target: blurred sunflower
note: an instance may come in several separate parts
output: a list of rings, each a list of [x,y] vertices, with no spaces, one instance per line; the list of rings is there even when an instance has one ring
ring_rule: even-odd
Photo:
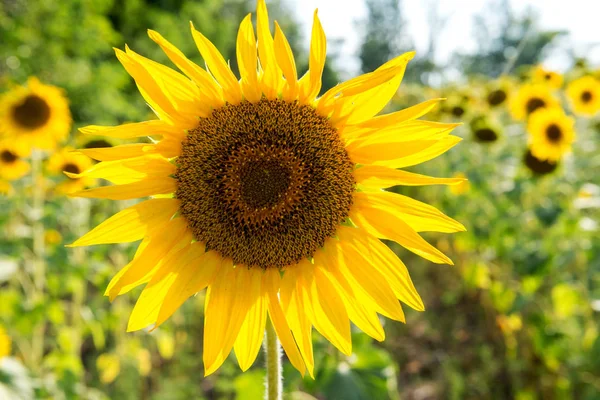
[[[497,141],[500,135],[501,131],[501,127],[497,123],[493,123],[486,115],[480,115],[473,118],[469,124],[474,140],[481,143],[489,143]]]
[[[533,70],[532,77],[532,81],[535,83],[545,84],[554,89],[558,89],[562,87],[563,79],[562,75],[556,72],[544,69],[542,66],[538,66]]]
[[[19,86],[3,95],[0,99],[0,130],[3,136],[11,140],[16,140],[31,147],[43,149],[52,149],[56,147],[57,143],[65,139],[69,132],[71,125],[71,116],[68,106],[68,102],[61,89],[57,87],[43,84],[33,77],[28,80],[27,87]]]
[[[524,157],[523,161],[527,168],[535,174],[538,175],[545,175],[551,173],[556,170],[559,162],[552,162],[548,160],[541,160],[533,155],[530,149],[528,149]]]
[[[22,177],[28,173],[31,165],[22,159],[27,156],[29,152],[26,147],[13,140],[0,140],[0,179],[10,181],[18,179]]]
[[[485,98],[487,105],[491,108],[498,108],[506,104],[509,100],[509,96],[512,89],[512,84],[510,80],[506,78],[501,78],[487,86]]]
[[[142,95],[161,119],[112,127],[89,126],[83,132],[121,138],[161,135],[163,139],[155,144],[128,145],[95,150],[99,165],[71,177],[107,179],[116,185],[77,192],[76,196],[117,200],[160,195],[119,212],[78,240],[72,246],[142,241],[132,261],[116,275],[105,292],[111,300],[139,285],[147,284],[134,307],[127,330],[131,331],[162,324],[187,298],[208,287],[205,305],[204,353],[205,375],[215,372],[234,348],[241,369],[247,370],[258,356],[268,315],[288,357],[297,370],[313,375],[312,325],[346,355],[351,353],[350,321],[377,340],[385,339],[377,313],[399,321],[406,320],[398,299],[417,310],[425,309],[405,266],[379,238],[393,240],[413,252],[436,263],[452,263],[450,259],[423,239],[418,231],[457,232],[465,228],[433,207],[410,198],[381,190],[396,185],[459,184],[460,178],[434,178],[395,169],[415,165],[440,155],[461,141],[448,133],[457,125],[416,120],[437,105],[439,98],[403,110],[375,117],[396,93],[413,52],[394,58],[375,71],[340,84],[318,97],[326,55],[326,37],[315,11],[308,73],[298,80],[293,53],[277,22],[272,37],[265,2],[258,0],[256,39],[250,13],[241,23],[237,39],[237,54],[242,80],[237,79],[216,47],[192,26],[190,30],[209,71],[194,64],[156,31],[148,34],[187,77],[132,51],[115,50],[118,58],[137,83]]]
[[[554,162],[560,159],[562,155],[569,151],[575,138],[574,125],[574,119],[568,116],[559,108],[541,109],[534,112],[530,117],[528,121],[529,144],[531,152],[537,159]]]
[[[47,166],[47,170],[51,173],[59,175],[66,174],[67,178],[57,185],[56,189],[57,193],[66,194],[72,193],[93,185],[97,182],[93,177],[80,177],[79,174],[92,166],[92,159],[85,155],[75,151],[69,147],[65,147],[51,156],[48,161]]]
[[[571,82],[567,87],[567,94],[572,104],[574,113],[580,115],[593,116],[600,111],[600,81],[591,76],[585,76]]]
[[[0,325],[0,360],[5,357],[10,355],[11,353],[11,349],[12,345],[11,339],[8,335],[3,326]]]
[[[546,108],[559,107],[559,104],[556,98],[551,94],[549,89],[547,86],[539,84],[525,84],[520,87],[515,95],[511,99],[510,110],[512,115],[515,120],[524,120],[532,113],[540,108]]]

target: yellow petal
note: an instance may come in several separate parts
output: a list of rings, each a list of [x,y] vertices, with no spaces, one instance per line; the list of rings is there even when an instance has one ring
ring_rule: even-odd
[[[236,52],[238,63],[238,67],[240,71],[242,92],[245,98],[251,102],[258,102],[262,94],[258,82],[258,75],[257,71],[258,65],[257,48],[257,44],[252,23],[251,14],[248,14],[244,19],[240,25],[237,38]]]
[[[192,34],[195,42],[210,71],[217,81],[223,88],[223,95],[226,101],[232,104],[238,104],[242,98],[242,93],[238,81],[221,54],[211,41],[194,28],[193,24],[190,23]]]
[[[447,216],[433,206],[399,194],[388,192],[379,192],[373,193],[363,192],[355,194],[355,204],[368,205],[388,212],[397,214],[408,225],[417,232],[429,231],[450,233],[464,231],[466,230],[462,224],[455,220]]]
[[[398,124],[418,118],[424,115],[433,109],[442,99],[432,99],[418,104],[414,106],[391,113],[375,117],[356,125],[356,127],[365,129],[369,128],[374,129],[378,129],[387,127]]]
[[[290,330],[277,295],[280,285],[280,276],[278,270],[272,268],[266,270],[263,275],[263,281],[266,288],[267,302],[269,316],[275,331],[288,358],[293,366],[303,375],[306,369],[303,359]]]
[[[427,140],[423,141],[400,142],[392,143],[384,143],[366,144],[362,146],[357,146],[347,147],[347,151],[351,159],[354,163],[382,165],[395,167],[395,165],[401,163],[404,158],[410,157],[427,149],[440,142],[437,140]]]
[[[150,199],[123,210],[114,215],[80,238],[67,247],[95,245],[95,244],[118,243],[133,242],[141,239],[160,225],[168,221],[177,212],[180,202],[175,199]]]
[[[314,10],[313,24],[311,38],[309,62],[309,70],[305,76],[300,80],[300,95],[299,99],[300,103],[311,103],[318,95],[321,89],[322,83],[322,75],[326,60],[326,37],[320,21],[318,17],[318,10]]]
[[[378,270],[384,277],[385,281],[389,284],[397,298],[411,307],[419,311],[423,311],[424,307],[423,302],[416,289],[410,277],[408,270],[404,264],[392,250],[378,239],[368,234],[361,229],[346,227],[339,227],[337,233],[340,241],[346,241],[352,244],[370,260],[369,265]]]
[[[311,334],[312,330],[308,315],[308,311],[304,304],[300,290],[297,289],[298,281],[298,275],[295,270],[301,266],[297,265],[286,270],[283,276],[281,283],[280,299],[287,320],[296,341],[310,376],[314,379],[314,359]]]
[[[380,161],[378,164],[393,168],[403,168],[419,164],[430,160],[437,157],[452,148],[462,140],[460,137],[450,135],[438,141],[434,144],[426,147],[412,154],[393,160]]]
[[[222,262],[221,256],[216,251],[211,251],[204,253],[204,245],[196,242],[191,246],[198,246],[197,252],[200,254],[197,258],[193,258],[184,270],[180,272],[179,277],[171,287],[166,295],[157,317],[156,324],[158,326],[168,319],[188,298],[210,285],[218,272]]]
[[[65,172],[66,175],[73,179],[90,178],[99,178],[104,179],[116,184],[125,184],[139,181],[146,178],[151,177],[157,179],[168,177],[176,172],[176,166],[162,157],[155,155],[148,155],[150,156],[132,158],[123,160],[109,161],[101,162],[79,174]]]
[[[329,278],[319,266],[322,261],[320,252],[315,253],[315,266],[310,270],[306,264],[298,271],[302,273],[303,287],[305,291],[304,298],[305,303],[310,302],[313,317],[312,322],[316,329],[336,347],[343,353],[347,355],[351,355],[352,347],[348,315],[342,299]]]
[[[256,358],[260,349],[265,330],[267,311],[267,300],[266,291],[262,286],[262,270],[253,269],[249,271],[249,279],[248,290],[257,290],[254,288],[259,288],[260,294],[257,299],[251,306],[246,316],[234,345],[234,350],[239,364],[242,371],[246,371],[252,365]]]
[[[283,99],[287,101],[294,101],[298,94],[298,85],[296,65],[291,48],[284,34],[280,28],[278,23],[275,21],[275,29],[274,48],[277,61],[282,71],[286,81],[286,85],[284,89]]]
[[[129,264],[112,279],[107,288],[105,295],[108,295],[111,301],[118,295],[125,293],[135,287],[149,281],[160,266],[161,261],[170,253],[178,251],[190,243],[192,239],[192,235],[187,226],[187,222],[182,218],[175,218],[160,227],[155,233],[142,243],[144,245]]]
[[[350,216],[353,222],[370,234],[376,237],[395,241],[402,246],[418,255],[435,263],[444,263],[453,265],[452,261],[440,251],[427,242],[407,224],[403,220],[402,218],[394,213],[374,207],[367,202],[356,199],[354,208],[351,212]]]
[[[400,170],[393,169],[382,166],[370,165],[364,165],[354,170],[354,176],[357,183],[364,189],[378,191],[383,188],[387,188],[398,185],[409,186],[434,185],[438,184],[449,185],[459,184],[467,180],[463,178],[440,178],[427,176]]]
[[[166,137],[171,136],[182,138],[184,137],[185,133],[182,129],[169,125],[162,121],[158,120],[152,120],[143,122],[123,124],[118,126],[101,126],[91,125],[78,129],[81,133],[89,135],[98,135],[121,139],[128,139],[147,136],[154,136],[158,135]]]
[[[155,146],[147,143],[140,143],[138,144],[128,144],[111,147],[78,149],[77,152],[85,155],[95,160],[102,161],[113,161],[142,156],[154,152]]]
[[[428,121],[419,120],[415,121],[410,121],[384,128],[364,131],[360,134],[355,136],[350,142],[348,148],[354,148],[368,145],[403,142],[430,140],[438,140],[445,137],[455,128],[461,124],[450,124]]]
[[[148,30],[149,37],[160,46],[165,53],[174,64],[192,80],[198,85],[202,94],[202,98],[206,98],[205,102],[209,107],[218,108],[224,104],[223,97],[223,92],[220,86],[216,84],[214,80],[209,73],[188,59],[180,50],[165,39],[157,32],[152,30]]]
[[[216,371],[228,356],[238,335],[250,307],[256,302],[260,292],[257,287],[249,287],[250,281],[247,268],[234,268],[230,259],[225,259],[213,282],[209,287],[207,294],[205,306],[204,337],[204,347],[203,358],[206,376]]]
[[[163,194],[170,194],[175,192],[177,188],[177,181],[171,178],[157,178],[151,177],[137,182],[119,185],[101,187],[75,192],[68,195],[72,197],[101,198],[116,200],[126,200],[156,195]]]
[[[271,35],[267,8],[264,0],[257,0],[257,25],[258,49],[260,64],[263,71],[261,82],[262,90],[267,99],[271,100],[276,98],[278,94],[278,90],[280,86],[281,74],[276,59],[275,54],[273,37]]]
[[[181,279],[181,274],[186,272],[190,263],[198,259],[201,254],[198,250],[204,251],[201,245],[200,247],[189,244],[178,251],[172,252],[167,256],[153,275],[138,299],[129,319],[127,332],[143,329],[151,325],[156,324],[159,312],[169,291],[176,282]]]

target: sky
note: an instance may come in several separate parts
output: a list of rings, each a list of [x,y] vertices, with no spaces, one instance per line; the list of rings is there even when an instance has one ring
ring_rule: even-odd
[[[572,46],[576,54],[585,55],[597,65],[600,65],[600,30],[598,26],[598,16],[600,12],[600,3],[595,0],[509,0],[514,12],[519,12],[530,6],[537,10],[540,16],[540,28],[550,30],[564,30],[569,32],[569,39],[560,42],[564,48]],[[346,74],[355,75],[358,71],[358,63],[353,56],[357,54],[359,42],[359,30],[354,22],[364,18],[366,11],[364,0],[288,0],[303,26],[305,38],[310,38],[313,10],[318,7],[321,21],[328,38],[344,38],[344,43],[340,50],[338,65]],[[438,52],[435,60],[443,64],[455,51],[472,51],[478,47],[472,36],[473,28],[473,17],[491,4],[491,0],[438,0],[439,14],[449,18],[438,42]],[[417,52],[424,52],[427,46],[429,31],[427,20],[427,5],[436,2],[431,0],[404,0],[402,4],[407,24],[406,28],[415,43]],[[564,71],[569,65],[569,58],[563,49],[553,52],[544,63],[548,68]]]

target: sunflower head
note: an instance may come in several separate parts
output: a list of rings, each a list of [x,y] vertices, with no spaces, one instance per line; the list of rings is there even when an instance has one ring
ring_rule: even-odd
[[[3,95],[0,99],[0,129],[8,139],[18,141],[31,147],[43,149],[52,149],[67,137],[71,126],[71,116],[66,98],[62,90],[57,87],[43,84],[33,77],[28,80],[27,86],[17,87]]]
[[[538,84],[523,84],[517,91],[515,95],[511,97],[510,111],[514,119],[519,120],[523,120],[529,117],[535,111],[542,108],[553,108],[559,106],[558,100],[551,94],[550,90],[546,85]]]
[[[63,194],[68,194],[82,189],[85,187],[94,185],[97,181],[92,177],[87,176],[85,177],[80,176],[81,173],[91,167],[93,161],[87,156],[77,152],[70,147],[66,147],[56,152],[49,158],[46,168],[52,174],[58,175],[62,177],[66,176],[56,187],[57,192]]]
[[[524,156],[523,161],[525,165],[530,171],[536,175],[546,175],[551,173],[555,171],[558,166],[558,162],[555,162],[547,160],[542,160],[533,155],[532,150],[528,149]]]
[[[560,89],[563,83],[563,79],[562,75],[556,72],[546,69],[541,66],[537,66],[532,73],[532,80],[533,82],[546,85],[553,89]]]
[[[22,177],[28,173],[30,169],[29,163],[23,159],[29,155],[29,149],[21,143],[11,140],[2,140],[0,143],[0,179],[10,181],[18,179]]]
[[[481,143],[491,143],[497,141],[501,133],[501,129],[499,125],[491,120],[491,119],[484,115],[479,115],[474,117],[469,124],[474,140]]]
[[[420,311],[424,308],[403,264],[380,239],[394,240],[420,256],[437,263],[451,263],[450,259],[419,236],[422,231],[457,232],[465,228],[433,207],[413,199],[383,190],[398,185],[459,184],[463,178],[433,178],[397,169],[425,162],[447,151],[461,140],[449,133],[458,125],[418,120],[440,101],[434,99],[394,113],[376,116],[396,94],[412,52],[394,58],[376,70],[335,86],[318,98],[326,55],[325,34],[315,11],[308,72],[299,78],[290,45],[277,23],[272,36],[265,2],[258,0],[256,35],[250,14],[242,21],[237,38],[237,59],[241,77],[235,76],[215,46],[191,25],[191,34],[209,70],[197,66],[157,32],[149,31],[150,38],[157,43],[183,74],[145,58],[128,48],[116,54],[159,119],[113,127],[89,126],[82,133],[126,139],[151,136],[160,141],[80,150],[101,162],[84,172],[66,174],[72,178],[103,178],[114,184],[81,191],[75,196],[121,200],[150,196],[155,197],[121,211],[75,242],[74,246],[142,240],[132,261],[112,279],[105,293],[112,299],[142,284],[146,285],[130,317],[128,331],[161,325],[189,298],[206,287],[204,353],[205,375],[216,371],[233,348],[243,371],[250,367],[258,354],[268,315],[293,366],[313,375],[314,362],[311,335],[313,327],[346,354],[351,354],[350,321],[379,341],[385,338],[377,313],[399,321],[405,320],[399,300]]]
[[[562,109],[555,108],[549,109],[541,109],[533,113],[529,118],[527,128],[529,136],[529,144],[531,153],[538,159],[554,162],[560,159],[564,154],[570,150],[572,144],[575,139],[574,124],[574,119],[566,115]]]
[[[571,82],[567,87],[567,93],[575,114],[587,116],[593,116],[600,112],[600,80],[597,79],[591,76],[584,76]]]

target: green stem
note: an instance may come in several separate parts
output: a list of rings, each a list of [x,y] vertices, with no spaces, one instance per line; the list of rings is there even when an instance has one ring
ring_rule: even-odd
[[[280,346],[278,338],[273,326],[270,320],[267,321],[265,345],[267,374],[266,385],[266,400],[282,400],[282,379],[281,356]]]

